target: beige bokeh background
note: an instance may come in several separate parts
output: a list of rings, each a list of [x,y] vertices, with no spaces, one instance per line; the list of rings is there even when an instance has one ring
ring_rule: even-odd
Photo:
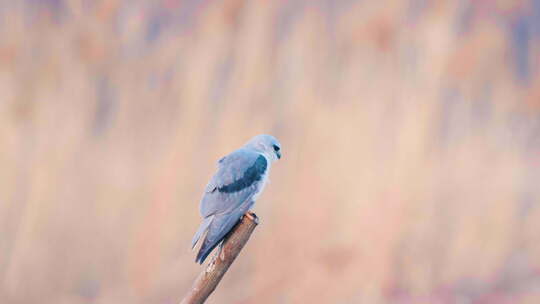
[[[271,182],[255,207],[262,223],[208,303],[538,303],[540,299],[540,1],[179,1],[126,1],[25,0],[0,3],[0,301],[6,303],[178,303],[202,267],[196,264],[189,243],[199,223],[198,204],[202,190],[215,169],[215,161],[258,133],[271,133],[282,141],[284,158],[272,168]]]

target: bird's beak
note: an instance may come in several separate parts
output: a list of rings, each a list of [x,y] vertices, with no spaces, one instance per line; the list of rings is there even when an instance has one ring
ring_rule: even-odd
[[[278,159],[282,158],[281,157],[281,153],[282,152],[278,151],[276,153]]]

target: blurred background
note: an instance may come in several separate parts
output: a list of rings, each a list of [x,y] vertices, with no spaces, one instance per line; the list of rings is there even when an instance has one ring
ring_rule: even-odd
[[[540,1],[384,1],[318,0],[314,1],[78,0],[24,0],[0,2],[0,303],[178,303],[201,270],[189,243],[200,222],[198,202],[217,160],[258,133],[271,133],[282,141],[284,158],[272,167],[271,182],[254,208],[262,222],[208,303],[540,303]]]

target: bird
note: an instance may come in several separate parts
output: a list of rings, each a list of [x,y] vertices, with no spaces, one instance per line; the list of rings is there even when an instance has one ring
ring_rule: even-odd
[[[192,248],[205,236],[195,260],[196,263],[202,264],[215,247],[222,243],[224,238],[246,212],[248,212],[266,186],[271,165],[281,158],[281,145],[275,137],[265,134],[260,134],[249,140],[245,145],[220,159],[217,163],[217,171],[210,180],[205,189],[200,204],[200,213],[203,219],[192,240]]]

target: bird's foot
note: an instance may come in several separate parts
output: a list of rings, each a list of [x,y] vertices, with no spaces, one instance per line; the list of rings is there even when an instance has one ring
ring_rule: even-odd
[[[259,223],[259,220],[256,214],[250,211],[249,211],[245,213],[245,217],[246,217],[257,224]]]

